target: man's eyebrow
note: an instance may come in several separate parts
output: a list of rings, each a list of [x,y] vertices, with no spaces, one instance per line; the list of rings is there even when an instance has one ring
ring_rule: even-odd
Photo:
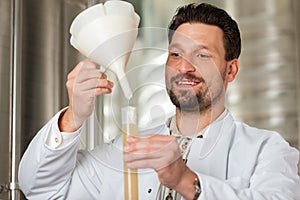
[[[168,48],[170,49],[171,48],[181,48],[181,45],[177,43],[174,43],[170,44]]]
[[[169,45],[168,49],[175,48],[184,49],[184,47],[179,43],[173,43]],[[206,46],[201,44],[195,44],[197,45],[193,46],[193,49],[198,50],[204,49],[208,50],[210,49]]]

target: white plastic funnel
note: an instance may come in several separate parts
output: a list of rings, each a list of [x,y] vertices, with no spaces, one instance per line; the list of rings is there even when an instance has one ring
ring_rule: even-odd
[[[72,46],[73,46],[85,56],[89,58],[96,63],[114,72],[117,76],[126,98],[130,99],[132,95],[132,91],[125,75],[125,70],[129,57],[137,36],[140,17],[135,13],[134,8],[129,2],[115,0],[113,1],[108,1],[103,4],[98,4],[87,9],[80,13],[74,20],[70,27],[71,39],[70,41]]]

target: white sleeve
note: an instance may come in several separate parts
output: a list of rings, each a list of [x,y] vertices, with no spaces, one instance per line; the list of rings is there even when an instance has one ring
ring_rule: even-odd
[[[38,132],[29,145],[22,158],[19,167],[19,184],[22,191],[28,199],[63,199],[66,195],[69,189],[70,182],[72,178],[72,175],[76,166],[77,155],[80,132],[71,133],[72,137],[66,134],[58,132],[57,123],[61,112],[59,112]],[[52,143],[50,140],[54,138],[54,142],[56,146],[55,139],[58,135],[64,142],[59,142],[59,145],[53,148],[51,147]],[[48,144],[45,143],[47,140]]]
[[[81,129],[80,127],[77,131],[71,133],[69,132],[60,132],[58,125],[58,120],[61,114],[61,113],[65,111],[65,109],[64,109],[54,116],[53,121],[55,123],[52,123],[51,128],[49,132],[45,138],[45,143],[49,148],[53,149],[62,148],[71,143],[72,143],[73,140],[79,136]]]

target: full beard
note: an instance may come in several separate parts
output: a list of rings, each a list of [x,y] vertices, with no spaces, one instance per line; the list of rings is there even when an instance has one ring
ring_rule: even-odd
[[[170,82],[170,87],[167,88],[167,91],[171,100],[174,105],[182,111],[195,113],[204,112],[208,110],[212,107],[212,104],[218,100],[221,97],[223,89],[223,84],[221,87],[221,84],[214,95],[211,91],[210,91],[203,78],[199,78],[192,75],[176,75],[178,76],[172,78]],[[175,84],[175,80],[177,80],[183,78],[183,77],[188,78],[193,80],[197,80],[201,83],[201,88],[197,88],[197,90],[175,90],[173,84]],[[221,79],[224,79],[223,75]]]
[[[175,94],[175,93],[172,89],[168,89],[168,93],[171,100],[174,105],[182,111],[191,112],[202,112],[211,108],[212,102],[210,98],[210,95],[204,95],[203,92],[198,92],[198,93],[187,91],[182,91],[177,93],[179,94]],[[208,92],[206,91],[205,93],[207,94]]]

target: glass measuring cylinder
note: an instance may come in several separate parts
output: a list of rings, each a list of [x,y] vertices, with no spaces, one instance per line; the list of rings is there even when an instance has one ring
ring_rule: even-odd
[[[128,106],[122,108],[122,125],[123,143],[123,147],[126,146],[127,142],[126,141],[127,137],[132,135],[136,135],[137,130],[136,117],[136,108],[134,107]],[[136,169],[133,169],[127,168],[126,163],[124,163],[124,200],[138,200],[138,174]]]

